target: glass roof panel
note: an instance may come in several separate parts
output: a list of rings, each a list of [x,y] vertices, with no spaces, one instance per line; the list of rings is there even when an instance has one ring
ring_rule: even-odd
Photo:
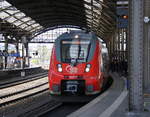
[[[18,21],[14,22],[14,25],[18,26],[19,25],[23,23],[24,22],[19,21],[21,20],[16,20]]]
[[[28,26],[25,24],[21,24],[23,25],[18,26],[23,29],[24,28]]]
[[[42,29],[44,27],[40,26],[35,29]]]
[[[8,10],[4,10],[7,12],[12,15],[13,14],[18,12],[18,11],[14,9],[10,9]]]
[[[44,28],[41,26],[39,26],[35,28],[30,31],[34,32],[38,30]]]
[[[2,0],[0,1],[0,5],[2,8],[6,8],[11,6],[11,4],[4,0]]]
[[[7,17],[10,15],[4,12],[0,12],[0,18],[3,19],[7,18]]]
[[[86,2],[91,3],[91,0],[83,0]]]
[[[86,15],[91,15],[92,13],[86,10],[85,9]]]
[[[97,3],[99,2],[93,1],[93,5],[97,7],[101,7],[101,4]]]
[[[21,18],[26,16],[24,13],[20,12],[14,15],[14,16],[20,19]]]
[[[91,19],[87,19],[88,22],[91,22],[93,20]]]
[[[85,16],[89,19],[93,18],[89,15],[87,15]]]
[[[30,30],[34,27],[31,26],[26,27],[28,28],[24,28],[29,31]]]
[[[36,21],[32,20],[26,23],[29,25],[36,23],[34,22]]]
[[[21,19],[23,22],[26,22],[32,19],[29,17],[23,17],[25,18]]]
[[[86,4],[84,4],[84,7],[88,9],[92,9],[90,8],[92,7]]]
[[[0,0],[0,18],[19,27],[20,28],[27,31],[32,31],[32,27],[33,28],[40,26],[40,24],[36,23],[37,22],[31,19],[31,18],[27,16],[22,12],[15,7],[14,7],[9,3],[5,0]]]
[[[35,27],[40,26],[40,25],[36,23],[37,24],[33,24],[32,27]]]
[[[35,30],[37,29],[33,29],[29,31],[34,32],[37,31]]]
[[[5,20],[8,21],[10,23],[11,23],[17,20],[16,18],[12,17],[9,18]]]

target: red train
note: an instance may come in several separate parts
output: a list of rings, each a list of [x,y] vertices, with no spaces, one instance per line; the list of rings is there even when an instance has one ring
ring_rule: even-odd
[[[98,93],[101,92],[102,88],[104,84],[107,80],[107,64],[108,56],[107,49],[102,47],[101,43],[94,33],[90,32],[78,31],[70,31],[69,33],[65,33],[60,36],[57,38],[53,48],[50,62],[49,73],[48,78],[49,76],[49,84],[50,94],[55,95],[78,95],[76,96],[83,95],[93,95]]]

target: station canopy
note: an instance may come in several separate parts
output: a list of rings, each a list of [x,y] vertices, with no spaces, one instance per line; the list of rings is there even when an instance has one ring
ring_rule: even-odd
[[[83,29],[88,29],[94,31],[100,37],[104,39],[106,39],[112,34],[114,29],[115,29],[116,23],[116,0],[0,0],[0,23],[1,27],[0,30],[2,33],[8,33],[14,36],[21,36],[25,35],[30,37],[31,38],[50,29],[60,27],[77,27]]]

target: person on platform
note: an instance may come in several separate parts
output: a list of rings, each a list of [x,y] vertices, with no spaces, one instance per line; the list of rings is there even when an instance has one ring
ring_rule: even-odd
[[[1,49],[0,52],[0,69],[3,69],[3,55]]]

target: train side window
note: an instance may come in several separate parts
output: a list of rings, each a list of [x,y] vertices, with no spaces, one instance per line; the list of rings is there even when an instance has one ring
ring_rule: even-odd
[[[104,65],[102,55],[101,58],[101,72],[104,72]]]

